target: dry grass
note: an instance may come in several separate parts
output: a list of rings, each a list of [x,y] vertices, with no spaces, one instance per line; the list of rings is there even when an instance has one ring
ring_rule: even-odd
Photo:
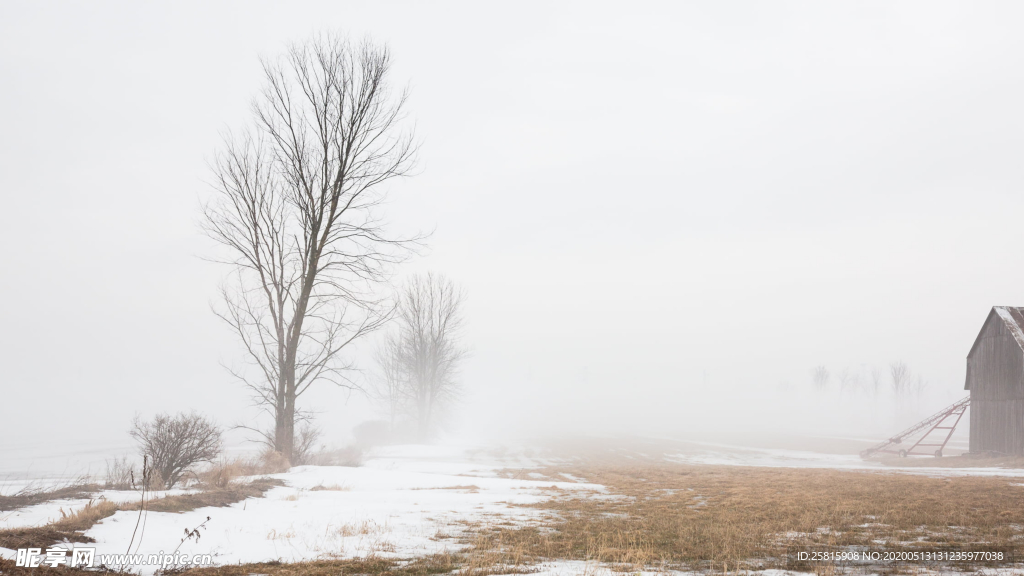
[[[388,530],[388,526],[379,524],[372,520],[364,520],[360,522],[344,524],[334,531],[336,535],[342,537],[378,535],[385,534]]]
[[[572,492],[537,506],[555,514],[540,526],[525,528],[497,528],[480,531],[472,549],[478,553],[493,551],[504,561],[516,566],[547,558],[598,561],[630,570],[671,567],[705,569],[726,564],[736,567],[783,567],[787,545],[868,545],[896,549],[912,547],[922,548],[972,543],[1009,546],[1024,538],[1024,489],[1007,478],[935,478],[897,474],[773,468],[715,467],[618,461],[595,465],[560,468],[551,473],[568,473],[608,487],[615,497],[597,498]]]
[[[146,509],[155,512],[184,512],[203,507],[224,507],[246,499],[262,497],[265,492],[274,486],[283,486],[284,482],[278,479],[259,478],[245,484],[233,483],[221,488],[215,488],[193,493],[166,496],[146,501]],[[124,510],[139,510],[139,502],[121,507]]]
[[[105,500],[93,500],[76,512],[69,515],[64,515],[62,519],[50,525],[63,531],[74,532],[83,532],[99,521],[114,514],[119,509],[116,503]]]
[[[230,459],[222,459],[214,463],[208,468],[196,474],[200,486],[208,489],[213,488],[224,488],[241,478],[286,472],[290,466],[286,459],[278,452],[266,451],[255,457],[242,457]]]
[[[460,567],[458,560],[453,554],[437,554],[408,561],[388,558],[370,557],[361,559],[316,561],[292,563],[281,563],[277,562],[196,568],[179,573],[185,576],[249,576],[253,574],[263,574],[269,576],[336,576],[346,574],[357,574],[374,575],[387,574],[393,576],[427,576],[450,573]]]
[[[44,548],[52,544],[64,541],[65,539],[77,542],[91,542],[95,541],[82,533],[102,519],[113,515],[119,508],[115,503],[104,500],[90,502],[80,510],[57,521],[41,527],[31,527],[0,530],[0,547],[12,549],[32,547]]]
[[[31,547],[39,547],[44,548],[67,539],[77,542],[93,542],[82,533],[101,520],[112,515],[119,510],[138,510],[140,506],[138,502],[120,505],[106,500],[93,501],[75,513],[44,526],[0,530],[0,547],[13,549]],[[260,497],[271,487],[284,485],[280,480],[270,479],[258,479],[246,484],[233,484],[226,487],[190,494],[168,496],[147,501],[146,510],[160,512],[182,512],[209,506],[226,506],[250,497]]]
[[[400,576],[431,576],[441,574],[450,574],[457,571],[460,576],[488,576],[496,574],[524,574],[534,572],[533,568],[522,567],[503,570],[501,565],[486,563],[484,556],[474,559],[463,555],[448,553],[441,553],[409,560],[375,557],[345,560],[331,560],[289,563],[265,563],[234,565],[191,569],[178,574],[185,576],[249,576],[256,574],[271,576],[337,576],[347,574]],[[4,573],[0,563],[0,573]]]
[[[97,485],[88,482],[86,478],[80,478],[61,486],[48,489],[29,487],[10,495],[0,495],[0,512],[9,511],[54,500],[67,499],[78,499],[87,498],[99,489]]]

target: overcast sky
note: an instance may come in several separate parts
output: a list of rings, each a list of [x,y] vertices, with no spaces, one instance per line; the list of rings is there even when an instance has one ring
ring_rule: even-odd
[[[395,58],[394,80],[411,88],[409,115],[422,142],[419,175],[394,185],[388,215],[397,230],[433,230],[429,251],[402,269],[443,271],[469,293],[463,434],[542,430],[645,430],[653,422],[702,422],[736,413],[725,402],[774,394],[807,395],[812,366],[864,369],[901,359],[950,402],[963,394],[964,359],[991,305],[1024,305],[1021,226],[1024,138],[1024,6],[1018,3],[866,2],[479,3],[285,2],[62,3],[9,1],[0,6],[0,326],[0,447],[126,443],[131,415],[199,408],[227,424],[254,417],[246,392],[221,367],[242,359],[232,335],[209,311],[224,270],[201,259],[212,247],[198,229],[199,205],[210,193],[208,164],[225,130],[247,125],[250,101],[262,85],[258,60],[322,30],[387,42]],[[329,433],[340,439],[355,423],[375,416],[363,400],[326,387],[311,396]],[[367,366],[365,349],[352,359]]]

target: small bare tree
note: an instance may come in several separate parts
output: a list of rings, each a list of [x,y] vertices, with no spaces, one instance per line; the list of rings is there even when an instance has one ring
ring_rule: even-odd
[[[351,389],[361,388],[350,376],[352,366],[341,355],[351,343],[381,326],[391,311],[377,295],[391,265],[403,258],[408,241],[386,233],[377,211],[386,197],[381,184],[406,174],[413,164],[412,135],[399,129],[406,94],[393,94],[388,84],[392,58],[387,48],[367,42],[355,45],[332,35],[292,47],[281,61],[264,61],[265,88],[254,104],[254,129],[228,140],[214,165],[216,198],[205,207],[204,230],[225,248],[234,273],[222,292],[224,305],[217,313],[238,334],[254,372],[233,371],[273,419],[272,429],[255,428],[272,448],[291,461],[296,449],[296,424],[309,415],[296,406],[301,395],[317,382],[328,382]]]
[[[901,397],[906,393],[911,377],[909,369],[905,363],[901,361],[897,361],[890,364],[889,368],[891,381],[891,388],[895,396]]]
[[[824,365],[820,365],[811,370],[812,383],[815,389],[819,391],[823,391],[827,388],[831,375]]]
[[[312,463],[314,453],[318,448],[322,451],[324,445],[316,446],[323,434],[322,429],[312,423],[312,421],[306,420],[298,430],[294,442],[293,455],[290,462],[297,465],[303,465]]]
[[[135,478],[135,467],[129,459],[127,455],[121,457],[106,461],[106,470],[104,488],[115,490],[127,490],[135,488],[134,484]]]
[[[158,414],[151,422],[143,422],[137,415],[133,422],[132,427],[129,433],[139,444],[141,454],[148,457],[150,467],[165,488],[171,488],[177,483],[185,472],[198,463],[212,461],[220,454],[222,447],[222,434],[220,428],[211,421],[193,411],[192,413],[180,413],[172,417],[166,414]]]
[[[417,433],[422,440],[429,437],[439,423],[439,416],[447,406],[459,396],[461,389],[457,378],[460,365],[467,352],[459,343],[463,321],[464,294],[449,280],[439,275],[429,273],[411,278],[401,290],[397,308],[397,331],[387,339],[378,351],[378,360],[382,373],[382,392],[387,398],[393,415],[403,412],[415,421]]]

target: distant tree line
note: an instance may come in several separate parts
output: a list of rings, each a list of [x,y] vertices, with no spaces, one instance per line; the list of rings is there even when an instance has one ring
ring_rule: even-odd
[[[818,365],[810,370],[811,388],[822,393],[833,388],[841,394],[864,394],[875,397],[879,396],[883,390],[883,383],[888,384],[888,389],[896,398],[901,399],[910,397],[919,398],[927,392],[929,385],[922,375],[913,375],[904,361],[895,361],[889,364],[887,372],[876,366],[865,369],[842,368],[835,377],[836,386],[833,386],[833,373],[824,365]]]

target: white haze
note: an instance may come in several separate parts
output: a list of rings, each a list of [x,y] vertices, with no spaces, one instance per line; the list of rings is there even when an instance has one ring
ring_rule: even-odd
[[[0,455],[129,449],[125,431],[133,414],[199,408],[227,424],[255,417],[247,395],[219,364],[239,364],[241,350],[208,309],[225,270],[200,259],[213,248],[197,229],[199,204],[209,195],[207,163],[226,129],[243,126],[261,80],[258,60],[318,31],[339,30],[389,43],[395,56],[394,78],[412,88],[409,113],[423,142],[419,175],[395,185],[389,214],[397,230],[434,230],[429,250],[400,271],[444,271],[469,293],[467,342],[474,351],[463,372],[467,396],[452,434],[465,438],[580,433],[699,435],[733,429],[753,435],[778,430],[876,437],[963,396],[964,359],[991,305],[1024,305],[1020,226],[1024,144],[1024,7],[1016,3],[777,2],[481,4],[313,2],[7,3],[0,7],[0,191],[0,324],[1,387]],[[845,368],[865,374],[901,359],[930,386],[926,397],[900,415],[886,396],[871,404],[857,395],[812,395],[809,370],[822,363],[836,376]],[[324,386],[309,397],[332,441],[341,442],[354,424],[377,416],[360,396]],[[368,346],[353,351],[356,363],[369,367]]]

